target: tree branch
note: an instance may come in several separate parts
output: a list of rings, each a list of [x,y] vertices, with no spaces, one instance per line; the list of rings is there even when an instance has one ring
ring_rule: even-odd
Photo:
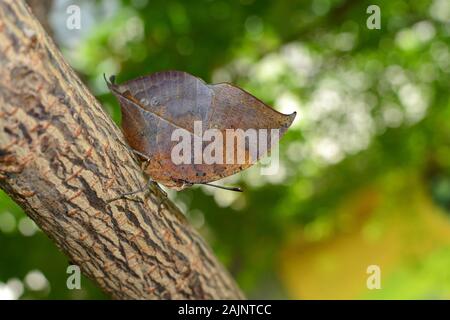
[[[118,299],[229,299],[244,298],[241,292],[201,238],[187,223],[180,211],[154,186],[147,197],[139,194],[138,201],[118,200],[108,205],[107,200],[125,192],[137,189],[146,183],[139,165],[123,145],[123,136],[95,99],[67,64],[51,40],[22,0],[1,0],[0,8],[0,185],[56,244],[60,249],[106,292]]]

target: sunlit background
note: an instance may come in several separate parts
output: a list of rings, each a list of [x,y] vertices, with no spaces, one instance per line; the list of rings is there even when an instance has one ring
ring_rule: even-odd
[[[102,74],[117,74],[119,82],[160,70],[183,70],[212,82],[233,82],[283,112],[297,111],[298,117],[280,144],[280,169],[277,175],[263,176],[258,166],[226,179],[227,184],[240,186],[246,190],[241,194],[210,188],[195,188],[169,194],[204,237],[250,298],[296,299],[337,298],[450,299],[450,49],[450,4],[449,0],[385,1],[325,0],[303,1],[216,0],[194,1],[120,0],[84,1],[54,0],[48,19],[53,37],[70,63],[116,122],[121,123],[117,102],[107,90]],[[2,192],[0,199],[0,299],[91,299],[108,298],[87,279],[82,278],[82,290],[69,290],[66,286],[68,260],[19,208]],[[381,8],[381,30],[368,30],[366,7],[375,3]],[[67,7],[72,4],[81,7],[81,30],[66,29]],[[369,265],[378,265],[381,270],[381,289],[369,290],[366,285]]]

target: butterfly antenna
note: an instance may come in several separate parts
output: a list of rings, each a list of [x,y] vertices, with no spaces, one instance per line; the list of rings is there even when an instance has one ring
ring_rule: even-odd
[[[108,87],[115,84],[115,75],[111,75],[109,78],[109,82],[108,80],[105,73],[103,73],[103,75],[104,79],[108,86]]]
[[[201,184],[213,187],[230,191],[239,192],[243,192],[243,190],[241,188],[237,187],[229,187],[223,186],[207,183],[199,183]]]

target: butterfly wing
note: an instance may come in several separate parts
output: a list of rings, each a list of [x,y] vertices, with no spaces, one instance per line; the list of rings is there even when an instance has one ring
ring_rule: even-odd
[[[239,139],[249,129],[267,129],[270,137],[270,129],[279,129],[279,138],[283,135],[294,119],[296,114],[285,115],[278,112],[243,90],[227,83],[208,85],[200,79],[184,72],[176,71],[169,71],[156,73],[129,81],[120,85],[108,85],[120,102],[122,114],[122,126],[126,140],[132,148],[146,155],[150,160],[145,172],[155,180],[169,187],[180,188],[185,183],[202,183],[214,181],[236,173],[249,167],[264,154],[259,154],[253,158],[248,141],[243,145],[236,145],[234,135],[227,139],[227,129],[241,129]],[[217,145],[223,155],[221,163],[208,164],[203,162],[196,164],[194,160],[194,152],[191,152],[191,161],[187,164],[175,164],[171,157],[173,148],[180,142],[171,140],[173,131],[178,129],[185,130],[190,139],[194,140],[194,121],[201,123],[202,133],[207,129],[214,129],[222,134],[223,140]],[[245,162],[226,164],[227,143],[233,145],[233,151],[236,156],[239,148],[245,148]],[[201,151],[205,149],[210,142],[203,142]]]

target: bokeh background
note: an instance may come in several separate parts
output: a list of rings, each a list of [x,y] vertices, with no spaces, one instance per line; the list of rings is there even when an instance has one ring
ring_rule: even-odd
[[[450,2],[446,0],[388,0],[384,1],[320,0],[309,1],[225,0],[178,1],[144,0],[122,1],[118,0],[84,1],[53,0],[48,20],[52,35],[67,59],[118,124],[120,120],[118,104],[106,88],[102,74],[117,74],[119,82],[160,70],[184,70],[209,82],[233,82],[283,112],[298,111],[297,119],[280,144],[281,167],[277,175],[261,176],[258,166],[226,179],[224,183],[242,186],[246,191],[241,194],[210,188],[196,187],[170,195],[205,238],[250,298],[299,299],[364,299],[369,298],[392,299],[450,299],[450,104],[449,100],[450,70]],[[107,299],[88,279],[82,278],[82,290],[67,290],[66,285],[68,261],[45,236],[5,194],[0,193],[0,299]],[[71,3],[81,7],[81,30],[66,29],[67,8]],[[381,30],[369,30],[366,25],[368,5],[377,4],[381,10]],[[366,285],[367,267],[377,264],[381,270],[381,290],[369,290]]]

